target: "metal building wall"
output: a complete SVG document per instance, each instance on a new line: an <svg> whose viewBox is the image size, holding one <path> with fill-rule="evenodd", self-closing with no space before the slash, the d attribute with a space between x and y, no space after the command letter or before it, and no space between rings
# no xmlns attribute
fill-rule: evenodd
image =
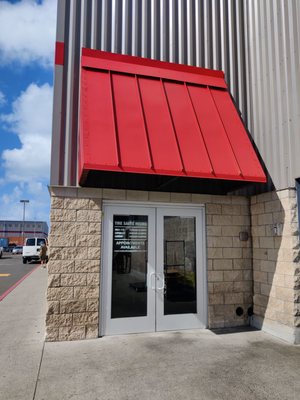
<svg viewBox="0 0 300 400"><path fill-rule="evenodd" d="M246 12L247 32L246 52L248 60L247 64L248 110L248 126L250 131L274 182L275 188L280 189L295 186L295 179L300 177L300 159L299 155L300 149L300 0L247 0L245 8Z"/></svg>
<svg viewBox="0 0 300 400"><path fill-rule="evenodd" d="M280 179L283 162L289 159L291 149L296 143L287 147L285 135L286 129L281 128L283 124L296 126L297 122L289 123L289 114L282 112L287 109L296 111L296 104L292 103L287 107L284 102L287 97L286 85L295 91L296 77L292 83L287 75L292 66L282 67L271 63L270 54L272 48L276 48L274 62L282 60L288 45L291 58L292 42L286 43L297 30L298 35L293 36L293 42L299 53L299 14L299 2L294 0L96 0L59 0L58 7L57 41L65 42L65 58L63 67L57 65L55 72L53 133L51 185L77 185L78 97L80 49L84 47L203 67L223 70L232 95L255 139L276 184L285 187L289 185L286 174ZM274 84L270 86L273 76L282 78L280 84L276 85L276 96L274 96ZM275 30L272 20L265 24L272 9L272 17L281 21ZM285 146L283 151L275 140L276 134L280 134ZM285 37L281 42L281 47L272 41L280 34ZM285 18L277 14L277 6L284 11ZM279 92L285 93L285 97L277 104ZM271 114L280 110L277 114L276 124ZM293 18L293 31L289 26L289 19ZM296 140L291 129L289 140ZM284 3L290 3L287 12ZM291 72L296 73L295 62ZM298 11L297 17L293 16L293 11ZM276 157L272 156L274 146ZM272 64L274 69L267 72ZM267 101L272 93L272 101Z"/></svg>
<svg viewBox="0 0 300 400"><path fill-rule="evenodd" d="M65 41L65 54L64 67L59 66L55 68L53 135L51 181L52 185L76 185L78 104L79 61L81 47L85 47L173 62L224 70L231 91L245 119L247 119L247 110L245 85L244 28L244 2L237 0L59 0L58 7L57 41Z"/></svg>

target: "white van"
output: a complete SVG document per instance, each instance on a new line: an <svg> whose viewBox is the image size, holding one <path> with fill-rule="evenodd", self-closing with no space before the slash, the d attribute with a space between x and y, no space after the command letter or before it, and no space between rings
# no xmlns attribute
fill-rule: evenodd
<svg viewBox="0 0 300 400"><path fill-rule="evenodd" d="M33 260L40 260L40 248L42 244L43 244L47 245L47 239L43 238L36 237L32 238L27 238L23 247L23 253L22 251L23 260L23 264L25 264Z"/></svg>

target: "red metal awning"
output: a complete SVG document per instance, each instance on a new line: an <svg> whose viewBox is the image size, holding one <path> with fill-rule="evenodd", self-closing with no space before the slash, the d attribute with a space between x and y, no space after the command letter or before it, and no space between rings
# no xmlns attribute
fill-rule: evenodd
<svg viewBox="0 0 300 400"><path fill-rule="evenodd" d="M165 175L182 177L207 178L256 182L265 182L266 178L255 151L229 93L222 72L150 60L136 57L120 55L87 49L82 49L80 123L79 167L79 180L82 185L89 171L116 171L121 172Z"/></svg>

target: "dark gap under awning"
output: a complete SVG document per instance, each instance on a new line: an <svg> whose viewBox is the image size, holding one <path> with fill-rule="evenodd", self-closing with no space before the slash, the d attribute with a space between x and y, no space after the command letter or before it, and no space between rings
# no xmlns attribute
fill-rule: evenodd
<svg viewBox="0 0 300 400"><path fill-rule="evenodd" d="M250 182L266 182L266 177L250 139L228 91L222 72L109 53L84 48L82 54L81 79L79 167L79 181L81 186L125 188L129 189L213 193L225 193L236 189Z"/></svg>

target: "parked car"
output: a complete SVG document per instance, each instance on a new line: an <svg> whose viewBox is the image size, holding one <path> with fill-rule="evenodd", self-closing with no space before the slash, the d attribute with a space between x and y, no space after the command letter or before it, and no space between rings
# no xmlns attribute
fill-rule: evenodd
<svg viewBox="0 0 300 400"><path fill-rule="evenodd" d="M47 245L47 239L38 237L35 237L31 238L27 238L23 247L22 256L23 254L23 264L26 264L27 262L40 260L40 254L39 256L41 244L42 245L43 244Z"/></svg>
<svg viewBox="0 0 300 400"><path fill-rule="evenodd" d="M22 254L23 248L23 246L17 246L13 248L12 253L14 255L18 254Z"/></svg>
<svg viewBox="0 0 300 400"><path fill-rule="evenodd" d="M12 252L15 247L17 246L16 243L10 243L6 249L7 252Z"/></svg>
<svg viewBox="0 0 300 400"><path fill-rule="evenodd" d="M2 258L3 254L3 247L0 247L0 258Z"/></svg>

